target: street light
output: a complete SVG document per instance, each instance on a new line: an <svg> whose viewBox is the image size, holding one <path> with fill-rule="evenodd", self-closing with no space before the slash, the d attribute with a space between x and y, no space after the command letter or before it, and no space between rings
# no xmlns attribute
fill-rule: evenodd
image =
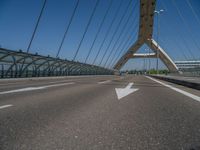
<svg viewBox="0 0 200 150"><path fill-rule="evenodd" d="M150 70L150 48L146 48L145 51L148 53L147 58L149 55L149 59L147 60L149 60L148 65L148 73Z"/></svg>
<svg viewBox="0 0 200 150"><path fill-rule="evenodd" d="M160 26L159 22L160 24L159 19L159 15L163 13L165 11L162 9L158 10L155 10L154 13L157 14L157 54L156 52L157 57L157 61L156 65L157 75L158 73L158 66L159 56L159 52L158 48L159 44L158 46L159 40L159 30Z"/></svg>
<svg viewBox="0 0 200 150"><path fill-rule="evenodd" d="M159 13L157 14L164 12L164 10L162 9L158 10L155 10L154 13Z"/></svg>
<svg viewBox="0 0 200 150"><path fill-rule="evenodd" d="M146 54L144 54L144 63L143 70L143 74L145 74L146 70L146 59L145 61Z"/></svg>

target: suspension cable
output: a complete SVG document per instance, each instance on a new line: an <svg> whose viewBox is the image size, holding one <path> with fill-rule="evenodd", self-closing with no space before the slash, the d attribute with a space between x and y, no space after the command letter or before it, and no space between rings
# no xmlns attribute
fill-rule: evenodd
<svg viewBox="0 0 200 150"><path fill-rule="evenodd" d="M108 45L106 49L100 62L99 65L101 65L107 53L108 52L112 42L113 42L114 38L118 31L121 25L122 21L123 20L125 16L128 11L128 9L132 1L133 0L129 0L129 2L125 9L125 10L122 16L121 17L116 29L115 30Z"/></svg>
<svg viewBox="0 0 200 150"><path fill-rule="evenodd" d="M131 30L129 37L128 35L127 41L126 39L124 43L122 46L117 56L116 58L115 56L115 60L113 57L113 61L112 59L113 63L110 63L110 67L112 67L116 62L119 58L119 57L124 55L125 54L127 49L129 48L132 43L132 39L130 38L134 37L132 36L136 34L136 29L135 31L136 24L134 28L133 26L132 32ZM126 47L128 48L125 48Z"/></svg>
<svg viewBox="0 0 200 150"><path fill-rule="evenodd" d="M132 27L132 23L126 32L125 35L129 34L127 33L132 33L128 36L128 40L125 39L125 36L123 39L125 40L121 42L117 48L118 50L119 48L118 52L118 56L116 51L115 57L113 57L110 64L111 64L110 67L112 64L113 63L118 59L118 57L120 57L124 50L126 46L129 42L131 40L132 34L133 36L136 32L135 27L136 29L137 24L133 24L135 25ZM128 30L131 29L131 32ZM135 20L135 18L132 19ZM121 46L121 50L120 48ZM117 55L117 58L116 56Z"/></svg>
<svg viewBox="0 0 200 150"><path fill-rule="evenodd" d="M41 10L38 18L33 32L28 46L27 49L26 53L27 51L27 54L30 50L30 48L32 44L34 38L39 24L44 11L44 9L46 5L47 0L44 0L44 2ZM20 71L20 75L21 77L21 72L24 66L25 60L25 59L24 57L21 67Z"/></svg>
<svg viewBox="0 0 200 150"><path fill-rule="evenodd" d="M181 44L181 46L185 46L184 47L189 53L193 60L197 60L196 59L194 56L187 43L187 41L184 37L184 36L181 35L181 31L178 29L177 31L179 32L177 32L179 37L180 37L183 42L183 44ZM178 45L178 49L178 50L182 52L182 53L184 57L186 61L187 59L187 61L191 59L188 59L187 55L185 55L184 51L181 51L181 49L180 45L179 46L177 41L176 43L175 41L176 45L177 47ZM176 24L178 25L177 21ZM163 3L162 3L163 5L165 4ZM164 24L166 24L165 22Z"/></svg>
<svg viewBox="0 0 200 150"><path fill-rule="evenodd" d="M188 30L190 32L192 40L194 43L198 50L200 50L200 48L195 39L194 38L194 37L191 30L189 26L185 20L183 16L180 11L180 10L177 6L175 0L171 0L177 11L180 17Z"/></svg>
<svg viewBox="0 0 200 150"><path fill-rule="evenodd" d="M33 32L28 46L27 51L28 53L29 51L31 46L34 38L39 24L43 13L44 9L46 5L47 0L44 0L44 2L41 10L38 18Z"/></svg>
<svg viewBox="0 0 200 150"><path fill-rule="evenodd" d="M181 36L181 31L180 33L179 29L177 29L178 36L182 39L183 43L183 44L185 47L189 52L189 53L193 58L194 59L195 59L192 52L190 50L186 44L186 40L182 38L185 36ZM180 50L180 46L178 49L184 56L186 60L188 59L185 55L183 51ZM167 26L164 27L170 32L169 27ZM166 23L165 21L164 23L165 19L163 19L163 24L166 25ZM177 37L175 35L175 37L177 41ZM176 41L175 43L177 43ZM161 21L161 23L162 23L162 22ZM177 25L178 25L178 24L177 23Z"/></svg>
<svg viewBox="0 0 200 150"><path fill-rule="evenodd" d="M180 30L178 27L177 30L178 35L183 42L182 42L185 46L187 50L193 59L195 59L195 58L192 52L187 43L187 39L186 41L185 36L182 35ZM175 21L175 22L177 25L178 26L179 26L178 22ZM162 4L165 5L165 3ZM163 21L165 21L164 19ZM165 22L164 24L166 24ZM167 25L167 27L168 27L168 26Z"/></svg>
<svg viewBox="0 0 200 150"><path fill-rule="evenodd" d="M110 2L105 14L102 20L97 32L91 46L87 55L86 60L85 58L85 63L86 63L93 49L94 45L101 30L106 18L111 7L113 2L113 0L110 0Z"/></svg>
<svg viewBox="0 0 200 150"><path fill-rule="evenodd" d="M97 0L95 4L95 6L90 17L87 25L81 40L79 44L77 49L73 58L73 62L75 60L78 54L83 41L87 32L92 20L95 13L97 7L100 0Z"/></svg>
<svg viewBox="0 0 200 150"><path fill-rule="evenodd" d="M121 53L121 50L120 47L123 47L122 45L124 45L126 43L127 44L127 42L126 41L128 40L126 38L125 36L127 35L128 33L130 33L130 31L129 30L126 31L126 33L124 34L124 37L122 39L125 39L121 41L117 48L116 47L117 51L115 51L115 53L112 59L111 59L111 63L110 64L112 64L116 57L117 56ZM134 31L135 31L134 28L131 30L131 34ZM131 29L132 26L132 23L128 29ZM134 27L136 27L136 25ZM130 37L128 36L128 37ZM129 39L129 38L128 38ZM117 54L118 54L118 55Z"/></svg>
<svg viewBox="0 0 200 150"><path fill-rule="evenodd" d="M129 15L123 27L122 28L122 29L119 35L112 48L110 52L109 56L106 61L104 65L104 68L106 66L110 59L111 58L112 60L112 57L110 56L112 56L115 51L115 54L117 50L115 49L117 45L118 44L120 39L121 39L122 35L125 31L125 29L126 29L132 15L134 16L134 12L133 14L134 11L137 3L137 1L131 10ZM133 9L133 12L132 11Z"/></svg>
<svg viewBox="0 0 200 150"><path fill-rule="evenodd" d="M121 39L125 39L118 45L117 50L119 51L116 51L112 59L111 60L109 67L113 66L116 61L118 60L121 55L126 52L125 49L126 45L128 45L128 46L127 50L129 47L129 43L131 40L132 35L136 35L136 31L135 29L137 25L137 22L135 22L137 15L133 17L133 24L130 24L130 25L125 34L124 33L124 37ZM129 35L127 39L126 40L126 35ZM131 29L130 31L128 30ZM130 35L128 34L131 33ZM120 48L121 46L121 50Z"/></svg>
<svg viewBox="0 0 200 150"><path fill-rule="evenodd" d="M109 24L108 30L107 30L103 40L100 46L94 59L92 65L94 65L96 61L98 56L99 56L101 50L105 42L105 41L107 38L109 34L111 29L112 29L113 24L115 21L117 17L122 4L123 0L121 0L119 6L117 8L113 18L110 25Z"/></svg>
<svg viewBox="0 0 200 150"><path fill-rule="evenodd" d="M186 60L187 60L187 58L184 53L185 52L181 51L180 45L178 48L178 51L182 53ZM168 25L166 26L165 27L166 31L166 32L170 32L169 26ZM162 20L163 22L161 22L161 26L162 24L163 23L164 25L166 25L165 19ZM170 39L168 38L163 37L164 40L165 38L165 41L170 41ZM163 43L167 43L161 40L163 39L160 39L164 46L166 45ZM162 5L166 10L166 6L165 8L164 3L162 3ZM176 41L177 40L177 37L175 36ZM179 46L177 44L174 45ZM176 43L178 42L174 42Z"/></svg>
<svg viewBox="0 0 200 150"><path fill-rule="evenodd" d="M184 59L188 61L189 59L188 58L183 51L182 52L181 49L180 45L178 45L177 39L176 41L173 42L176 42L176 46L175 50L178 49L179 53L181 51L181 52L183 55ZM160 41L163 45L162 46L166 51L166 46L165 43L167 43L163 41L168 41L169 43L169 39L163 38L164 39L160 39ZM173 49L172 47L171 49ZM180 55L180 53L178 54ZM179 48L177 48L177 47L178 47ZM182 55L181 54L181 56L182 56Z"/></svg>
<svg viewBox="0 0 200 150"><path fill-rule="evenodd" d="M59 55L64 42L69 29L73 20L75 14L78 6L79 5L79 1L81 0L77 0L76 5L75 3L75 7L70 18L70 20L68 24L62 39L59 47L57 53L56 57L60 56Z"/></svg>
<svg viewBox="0 0 200 150"><path fill-rule="evenodd" d="M120 57L124 56L127 51L127 49L129 49L132 44L132 42L133 42L131 38L133 36L129 36L128 40L125 42L122 48L122 51L119 53L118 58L116 58L114 62L112 63L114 64L110 64L109 68L113 68L116 62L116 61L120 59Z"/></svg>
<svg viewBox="0 0 200 150"><path fill-rule="evenodd" d="M188 0L186 0L186 1L188 5L192 11L192 12L196 19L199 25L200 25L200 20L192 5L190 1Z"/></svg>

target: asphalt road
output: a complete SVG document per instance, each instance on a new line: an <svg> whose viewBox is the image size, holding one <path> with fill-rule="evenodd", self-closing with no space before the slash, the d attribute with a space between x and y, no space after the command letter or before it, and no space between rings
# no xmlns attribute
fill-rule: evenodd
<svg viewBox="0 0 200 150"><path fill-rule="evenodd" d="M20 80L12 80L0 81L0 150L130 150L192 150L193 147L197 149L200 144L200 102L198 98L200 95L199 91L187 88L162 81L163 84L157 82L144 76L127 76L123 77L111 76L94 77L89 77L63 78ZM137 88L138 90L118 100L115 88L125 88L129 83L133 83L132 88Z"/></svg>

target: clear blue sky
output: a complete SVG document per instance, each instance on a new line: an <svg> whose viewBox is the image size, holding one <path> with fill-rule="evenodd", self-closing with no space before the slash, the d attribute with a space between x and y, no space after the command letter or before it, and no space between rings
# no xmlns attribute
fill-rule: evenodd
<svg viewBox="0 0 200 150"><path fill-rule="evenodd" d="M185 60L200 59L200 21L200 0L188 0L192 6L192 10L188 5L187 0L157 0L157 10L164 9L164 11L160 16L160 27L159 44L163 47L173 60ZM6 48L16 50L23 49L21 50L26 51L29 42L40 11L44 0L0 0L0 46ZM49 55L55 57L64 32L69 22L69 19L76 4L76 0L47 0L46 6L33 42L30 50L31 54L36 52L42 55ZM120 19L125 12L125 16L107 52L102 64L103 64L109 56L110 52L114 46L115 42L119 36L122 30L122 34L114 49L118 50L116 56L119 54L124 45L124 53L130 45L136 40L138 24L139 0L132 0L130 7L128 4L130 0L122 0L123 1L116 19L107 39L96 61L97 65L100 61L102 56L107 48L113 34L119 24ZM61 51L59 57L62 58L72 59L74 55L83 34L92 11L97 0L80 0L77 10ZM93 18L82 44L76 60L79 61L84 61L87 55L89 49L94 39L96 33L105 13L109 5L109 0L100 0ZM92 62L100 46L117 9L120 4L121 0L114 0L112 6L109 12L102 29L99 35L89 58L88 63ZM144 65L144 60L139 59L137 60L130 60L124 67L124 69L141 69ZM157 18L156 16L154 26L154 38L157 39L157 35L156 31L157 27ZM185 24L179 15L175 6L177 6L187 24ZM130 13L132 13L131 17L126 26L125 23ZM151 60L151 68L155 67L155 60ZM145 45L138 51L144 52L146 47ZM160 67L164 68L163 64L160 61ZM112 60L108 59L108 65ZM136 6L133 11L132 9L135 4ZM115 52L111 53L111 59L114 53ZM128 9L126 13L126 6L128 6ZM193 12L197 15L196 18ZM176 5L172 2L175 1ZM130 41L127 40L131 37Z"/></svg>

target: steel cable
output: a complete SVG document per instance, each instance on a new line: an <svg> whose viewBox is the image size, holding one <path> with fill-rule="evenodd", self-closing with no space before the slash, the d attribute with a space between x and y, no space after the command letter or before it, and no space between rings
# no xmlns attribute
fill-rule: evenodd
<svg viewBox="0 0 200 150"><path fill-rule="evenodd" d="M181 32L179 28L176 29L178 30L176 30L179 36L182 40L184 45L189 53L192 57L194 60L195 58L192 52L187 44L187 42L183 35L182 36ZM177 24L178 27L179 25L177 22L174 22Z"/></svg>
<svg viewBox="0 0 200 150"><path fill-rule="evenodd" d="M93 49L95 43L102 28L106 18L111 7L113 2L113 0L110 0L110 2L105 14L102 20L97 32L91 46L87 55L86 60L85 58L85 63L86 63Z"/></svg>
<svg viewBox="0 0 200 150"><path fill-rule="evenodd" d="M186 0L186 1L188 5L192 11L192 12L196 19L199 25L200 25L200 20L192 5L190 1L188 0Z"/></svg>
<svg viewBox="0 0 200 150"><path fill-rule="evenodd" d="M132 41L131 37L132 38L135 33L136 35L136 31L134 27L133 30L129 33L131 33L128 38L122 46L121 49L118 54L116 58L114 59L112 60L114 60L113 63L111 63L110 67L112 67L116 62L119 58L120 57L124 55L127 51L126 51L130 46L132 43L131 39ZM128 48L125 48L126 47Z"/></svg>
<svg viewBox="0 0 200 150"><path fill-rule="evenodd" d="M59 55L64 42L69 29L73 20L75 14L78 6L79 5L79 1L81 0L77 0L76 5L75 3L75 7L70 18L70 20L68 24L62 39L59 47L57 53L56 57L60 56Z"/></svg>
<svg viewBox="0 0 200 150"><path fill-rule="evenodd" d="M116 19L122 4L123 0L121 0L119 6L117 8L113 18L110 25L109 24L108 30L107 30L103 40L100 46L94 59L92 64L94 65L97 59L97 57L98 57L105 42L105 41L107 38L109 34L114 22L115 22Z"/></svg>
<svg viewBox="0 0 200 150"><path fill-rule="evenodd" d="M129 0L129 2L125 9L125 10L122 16L121 17L116 29L115 30L108 45L106 49L100 62L99 65L101 65L110 47L112 42L113 42L114 38L118 31L121 25L122 21L123 20L125 16L128 11L128 9L132 1L133 0Z"/></svg>
<svg viewBox="0 0 200 150"><path fill-rule="evenodd" d="M126 29L132 15L134 16L134 12L133 14L134 11L137 3L135 3L135 4L132 9L133 9L133 13L132 10L129 12L131 12L128 17L123 27L122 28L122 29L119 35L112 48L108 58L107 59L104 65L104 68L106 66L109 61L110 58L112 61L112 56L111 58L112 54L113 56L114 57L117 50L118 49L115 49L117 45L118 44L120 39L121 39L122 36L125 31L125 29ZM114 53L114 55L113 54Z"/></svg>
<svg viewBox="0 0 200 150"><path fill-rule="evenodd" d="M73 58L73 62L75 60L78 54L83 41L87 32L92 20L95 13L97 7L100 0L97 0L95 4L95 6L90 17L85 30L82 37L80 42L79 43L78 47Z"/></svg>
<svg viewBox="0 0 200 150"><path fill-rule="evenodd" d="M182 14L181 13L180 9L177 7L175 0L171 0L179 15L185 25L189 32L191 36L192 40L199 51L200 49L200 48L195 39L194 38L194 37L191 30L189 26L185 20Z"/></svg>
<svg viewBox="0 0 200 150"><path fill-rule="evenodd" d="M41 10L38 18L36 24L32 35L27 49L27 52L29 52L31 46L34 38L39 24L42 16L43 14L44 9L46 5L47 0L44 0L44 2Z"/></svg>
<svg viewBox="0 0 200 150"><path fill-rule="evenodd" d="M133 28L130 28L133 26L131 25L129 29L132 29L130 33L132 33L128 36L128 40L124 40L125 42L123 45L122 43L116 48L119 49L118 54L118 56L116 52L117 57L116 56L112 58L114 59L111 60L111 64L110 62L111 66L114 62L116 62L117 59L119 59L119 58L123 52L125 48L128 43L128 42L131 38L133 34L134 35L136 32L135 27L136 29L137 24L134 24ZM127 30L125 35L129 33L129 30ZM120 45L122 47L120 50Z"/></svg>

